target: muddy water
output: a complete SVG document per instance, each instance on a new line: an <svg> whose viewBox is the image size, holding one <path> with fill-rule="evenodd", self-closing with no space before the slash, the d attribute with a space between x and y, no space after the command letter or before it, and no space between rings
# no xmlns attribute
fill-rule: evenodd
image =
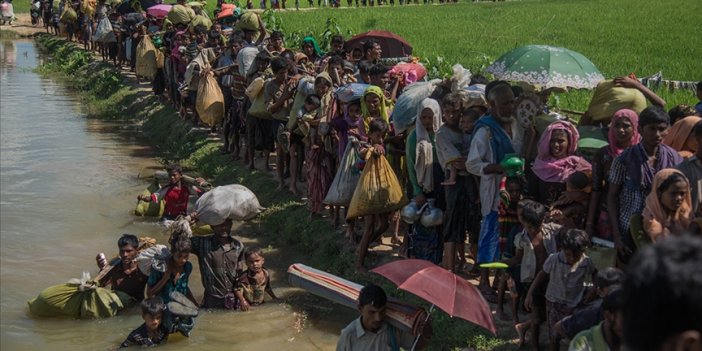
<svg viewBox="0 0 702 351"><path fill-rule="evenodd" d="M136 196L147 184L137 176L142 169L157 165L154 155L128 126L86 119L81 116L79 101L61 86L32 72L41 61L31 41L5 41L0 44L0 250L0 350L106 350L120 343L128 333L142 322L139 311L134 307L113 318L101 320L78 320L63 318L38 319L29 315L26 302L45 288L80 276L84 270L96 274L94 257L97 252L116 253L116 241L121 233L148 235L165 242L166 234L152 221L136 219L131 214ZM340 329L355 316L353 311L332 305L317 306L315 300L306 306L300 293L285 286L285 272L279 269L273 271L274 285L283 302L269 303L247 313L211 312L202 313L190 338L172 337L163 349L220 350L333 350ZM191 260L195 266L190 285L196 297L203 296L197 262L192 255ZM284 252L277 252L272 256L283 260ZM294 308L283 301L296 301Z"/></svg>

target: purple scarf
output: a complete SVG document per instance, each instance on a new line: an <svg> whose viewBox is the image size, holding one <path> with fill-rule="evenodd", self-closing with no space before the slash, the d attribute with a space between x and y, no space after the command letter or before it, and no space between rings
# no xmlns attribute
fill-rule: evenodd
<svg viewBox="0 0 702 351"><path fill-rule="evenodd" d="M683 161L682 157L678 153L677 151L664 144L660 144L658 148L656 157L657 163L655 168L650 166L648 162L649 158L641 142L628 148L622 152L619 156L634 186L638 185L647 192L650 192L654 177L657 172L666 168L673 168Z"/></svg>

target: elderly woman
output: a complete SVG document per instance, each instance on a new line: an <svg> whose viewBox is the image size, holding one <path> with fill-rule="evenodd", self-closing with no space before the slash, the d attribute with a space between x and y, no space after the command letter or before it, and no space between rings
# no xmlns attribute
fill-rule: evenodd
<svg viewBox="0 0 702 351"><path fill-rule="evenodd" d="M621 109L613 115L611 124L608 133L608 137L609 145L600 148L596 153L593 160L592 169L592 192L586 222L586 230L591 237L596 236L608 240L612 240L610 223L606 205L607 201L608 179L612 162L623 150L638 143L640 139L638 131L638 115L635 111L628 109Z"/></svg>
<svg viewBox="0 0 702 351"><path fill-rule="evenodd" d="M653 242L671 235L678 235L687 231L689 226L692 221L692 212L689 181L681 172L675 169L668 168L660 171L654 176L652 190L646 198L643 213L643 227L644 231Z"/></svg>
<svg viewBox="0 0 702 351"><path fill-rule="evenodd" d="M566 121L555 121L549 125L540 138L538 145L538 153L530 172L527 173L530 194L539 202L547 206L553 204L566 189L566 183L569 177L576 172L591 172L591 165L583 158L575 155L579 134L574 125Z"/></svg>
<svg viewBox="0 0 702 351"><path fill-rule="evenodd" d="M441 109L438 102L434 99L426 98L420 104L415 122L415 128L408 136L406 145L407 165L407 170L413 198L416 204L421 207L430 198L438 199L434 206L444 208L443 189L440 184L443 178L443 171L437 155L435 143L435 134L442 125L442 118ZM417 220L411 227L408 234L408 257L423 259L439 264L442 257L442 243L440 239L441 227L425 227Z"/></svg>
<svg viewBox="0 0 702 351"><path fill-rule="evenodd" d="M696 153L698 147L696 139L693 132L693 129L696 123L702 120L702 118L695 116L688 116L674 123L663 140L663 143L675 149L680 155L682 157L686 159L692 156Z"/></svg>

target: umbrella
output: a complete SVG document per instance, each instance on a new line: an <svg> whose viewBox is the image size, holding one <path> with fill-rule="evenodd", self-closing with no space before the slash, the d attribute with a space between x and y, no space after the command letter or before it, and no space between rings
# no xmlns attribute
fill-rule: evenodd
<svg viewBox="0 0 702 351"><path fill-rule="evenodd" d="M121 14L125 14L137 12L136 5L137 1L140 5L142 10L158 5L155 0L133 0L129 1L125 0L117 7L116 11Z"/></svg>
<svg viewBox="0 0 702 351"><path fill-rule="evenodd" d="M370 270L381 275L395 283L399 288L414 294L446 312L453 317L458 317L476 324L496 334L496 328L491 311L487 303L475 286L469 283L464 279L426 260L412 259L393 261Z"/></svg>
<svg viewBox="0 0 702 351"><path fill-rule="evenodd" d="M382 49L384 57L403 57L411 55L413 48L405 39L393 33L388 31L373 30L355 36L345 42L345 49L350 52L357 47L362 49L363 43L370 39L376 40Z"/></svg>
<svg viewBox="0 0 702 351"><path fill-rule="evenodd" d="M162 18L166 17L167 15L170 11L172 7L172 5L162 4L158 4L147 9L147 13L153 17Z"/></svg>
<svg viewBox="0 0 702 351"><path fill-rule="evenodd" d="M497 79L512 81L519 81L541 86L543 88L580 88L593 89L600 81L605 80L603 76L591 61L581 54L565 48L542 45L529 45L514 49L504 54L487 68L488 72L494 74Z"/></svg>

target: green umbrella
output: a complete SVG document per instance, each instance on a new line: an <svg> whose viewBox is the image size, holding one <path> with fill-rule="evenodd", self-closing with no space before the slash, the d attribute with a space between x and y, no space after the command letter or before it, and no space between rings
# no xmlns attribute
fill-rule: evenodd
<svg viewBox="0 0 702 351"><path fill-rule="evenodd" d="M514 49L504 54L488 67L487 71L492 74L498 79L512 81L524 82L546 88L583 88L592 89L604 78L592 62L581 54L565 48L542 45L529 45Z"/></svg>

